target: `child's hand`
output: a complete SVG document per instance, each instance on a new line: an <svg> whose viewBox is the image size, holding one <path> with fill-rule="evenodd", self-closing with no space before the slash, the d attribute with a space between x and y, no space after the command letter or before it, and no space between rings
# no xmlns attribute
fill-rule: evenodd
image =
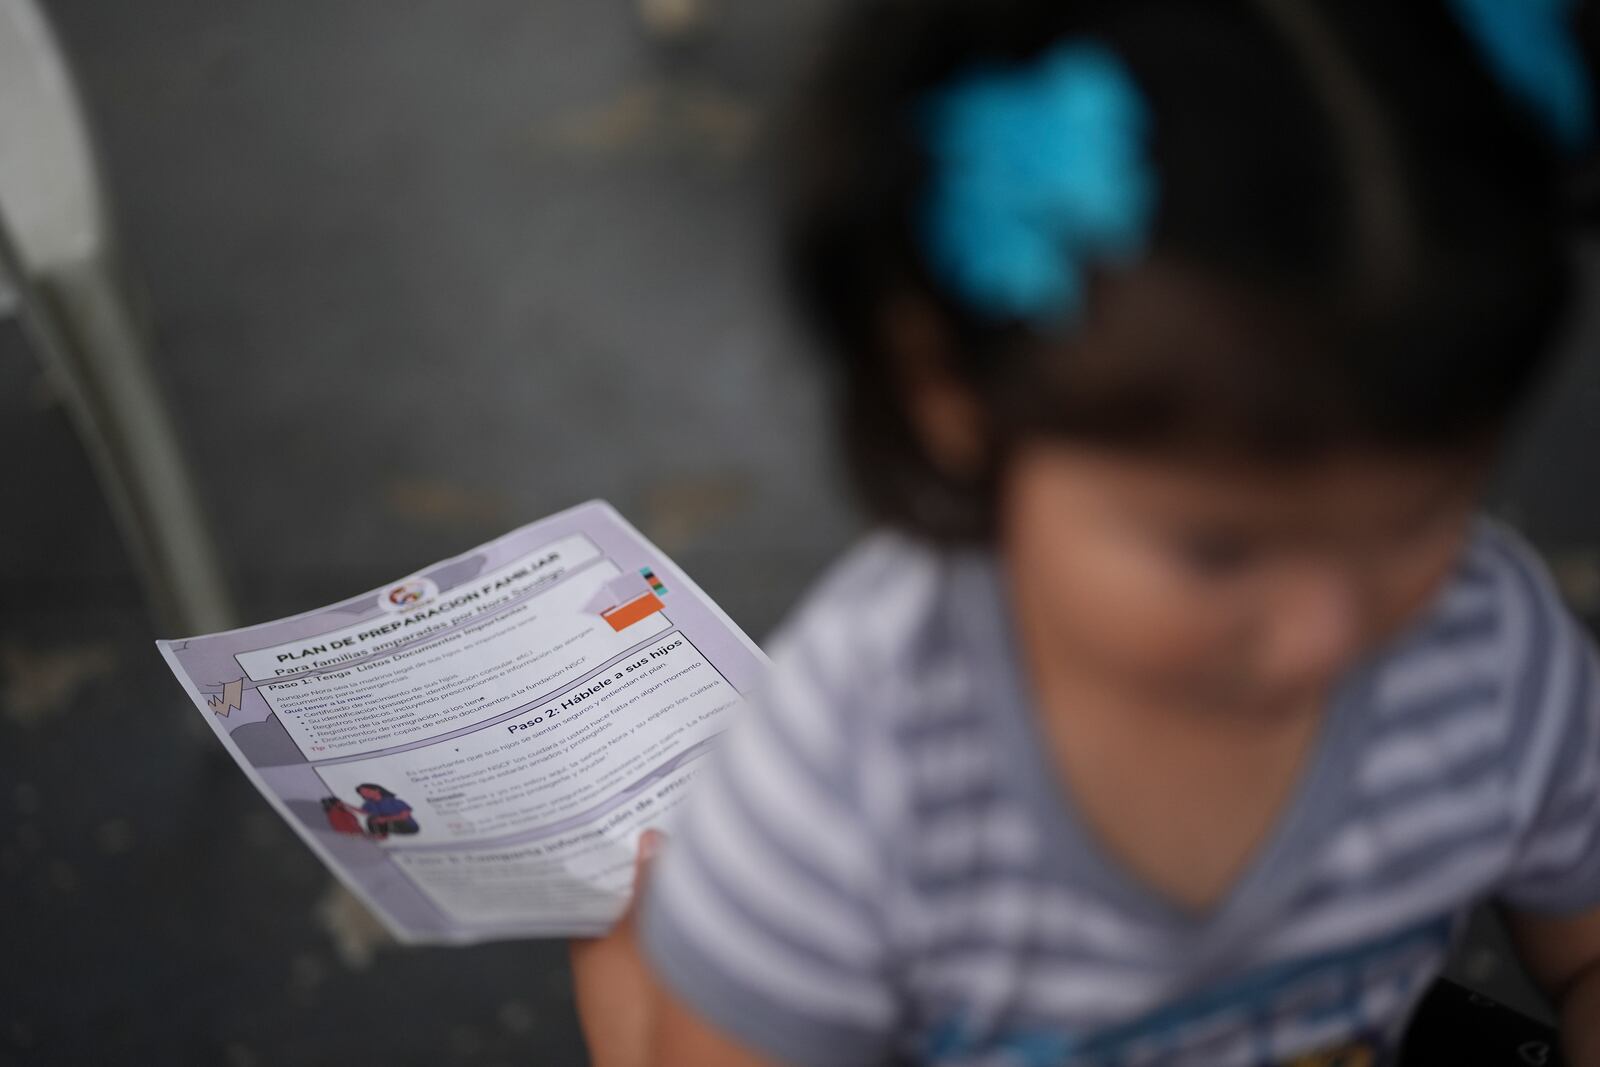
<svg viewBox="0 0 1600 1067"><path fill-rule="evenodd" d="M632 900L613 930L600 938L573 940L569 946L577 1012L594 1067L645 1067L655 986L639 951L637 939L637 917L651 863L665 837L659 831L647 830L640 838Z"/></svg>

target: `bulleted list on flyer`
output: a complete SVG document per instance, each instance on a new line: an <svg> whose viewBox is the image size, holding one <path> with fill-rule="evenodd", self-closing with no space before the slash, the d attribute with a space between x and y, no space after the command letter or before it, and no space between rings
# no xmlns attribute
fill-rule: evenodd
<svg viewBox="0 0 1600 1067"><path fill-rule="evenodd" d="M763 677L768 663L759 648L675 565L606 503L592 500L379 589L318 610L234 631L156 643L195 705L252 782L319 856L404 942L444 943L597 934L616 920L630 891L638 835L670 820L710 748Z"/></svg>

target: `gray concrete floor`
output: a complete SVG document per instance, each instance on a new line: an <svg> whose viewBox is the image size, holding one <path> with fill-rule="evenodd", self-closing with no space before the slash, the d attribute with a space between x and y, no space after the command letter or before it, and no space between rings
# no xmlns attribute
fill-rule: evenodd
<svg viewBox="0 0 1600 1067"><path fill-rule="evenodd" d="M728 6L703 39L663 48L643 33L628 2L270 4L165 0L137 6L67 0L49 4L98 128L128 256L144 295L160 373L182 427L246 620L260 620L352 594L589 496L608 497L664 546L758 637L854 528L825 457L817 391L762 278L760 143L803 5ZM582 1063L560 945L531 942L461 950L397 951L278 821L194 718L150 645L155 633L79 447L14 332L0 332L0 446L31 461L6 464L3 484L16 507L0 535L9 596L0 599L0 783L0 947L0 1062L350 1063Z"/></svg>
<svg viewBox="0 0 1600 1067"><path fill-rule="evenodd" d="M350 0L336 5L215 0L51 0L46 5L80 71L157 355L247 622L296 611L367 588L573 502L603 495L629 514L759 638L857 527L830 462L818 388L765 280L761 144L776 92L821 1L724 2L705 36L666 48L648 38L623 0ZM0 1062L349 1063L582 1063L560 945L527 943L449 950L395 950L261 802L202 727L150 646L155 633L80 449L11 326L0 327L0 483L12 505L0 542L0 905ZM1598 608L1600 362L1588 344L1510 466L1498 499L1547 547L1581 608ZM1463 959L1461 971L1515 999L1521 996L1490 934Z"/></svg>

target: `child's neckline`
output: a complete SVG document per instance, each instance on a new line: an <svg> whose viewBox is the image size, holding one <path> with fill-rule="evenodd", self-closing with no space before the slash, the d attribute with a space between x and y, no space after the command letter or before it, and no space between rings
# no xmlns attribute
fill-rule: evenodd
<svg viewBox="0 0 1600 1067"><path fill-rule="evenodd" d="M1336 794L1348 777L1357 754L1375 669L1371 660L1345 673L1333 689L1310 749L1278 812L1230 885L1207 908L1195 909L1145 879L1117 856L1082 814L1054 766L1015 630L1013 607L997 560L987 552L972 552L956 558L954 583L979 677L994 679L992 718L1008 778L1039 819L1045 835L1040 844L1047 868L1063 880L1084 886L1155 927L1196 942L1195 951L1232 942L1234 935L1260 920L1293 893L1298 876L1307 873L1316 845L1343 816Z"/></svg>

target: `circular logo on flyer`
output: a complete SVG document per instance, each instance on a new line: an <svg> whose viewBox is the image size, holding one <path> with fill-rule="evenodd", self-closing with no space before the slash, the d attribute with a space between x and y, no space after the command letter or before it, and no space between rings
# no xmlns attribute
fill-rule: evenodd
<svg viewBox="0 0 1600 1067"><path fill-rule="evenodd" d="M430 578L413 578L396 584L388 588L379 599L384 610L392 612L403 612L419 607L434 599L438 594L438 588Z"/></svg>

